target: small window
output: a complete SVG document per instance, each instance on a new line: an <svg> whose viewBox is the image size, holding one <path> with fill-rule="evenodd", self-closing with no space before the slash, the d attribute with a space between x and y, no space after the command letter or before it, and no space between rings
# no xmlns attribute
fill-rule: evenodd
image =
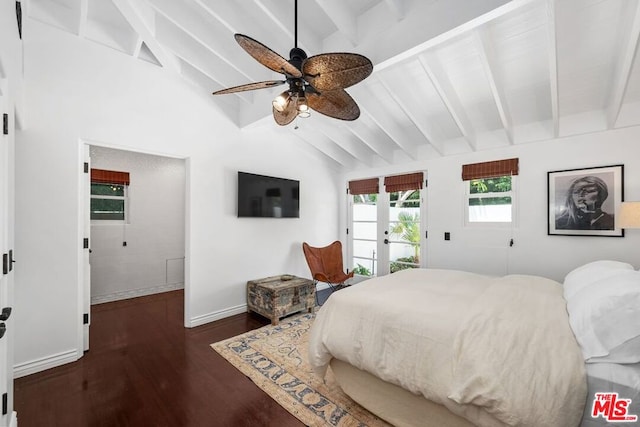
<svg viewBox="0 0 640 427"><path fill-rule="evenodd" d="M508 175L493 178L473 179L467 181L463 181L466 188L466 216L467 224L480 224L484 223L509 224L513 222L514 214L514 190L515 176Z"/></svg>
<svg viewBox="0 0 640 427"><path fill-rule="evenodd" d="M90 206L91 214L90 216L91 220L101 220L126 221L127 195L127 186L120 184L96 183L91 183L91 202Z"/></svg>

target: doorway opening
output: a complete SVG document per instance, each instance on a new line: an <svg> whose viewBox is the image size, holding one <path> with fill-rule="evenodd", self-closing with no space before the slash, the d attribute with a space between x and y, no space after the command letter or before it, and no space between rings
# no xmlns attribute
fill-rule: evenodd
<svg viewBox="0 0 640 427"><path fill-rule="evenodd" d="M186 181L186 159L113 148L92 143L84 145L85 167L83 196L85 240L84 281L84 313L88 313L93 305L178 290L185 290L186 221L187 186ZM85 314L84 337L84 351L88 350L90 316ZM187 315L185 295L183 303Z"/></svg>

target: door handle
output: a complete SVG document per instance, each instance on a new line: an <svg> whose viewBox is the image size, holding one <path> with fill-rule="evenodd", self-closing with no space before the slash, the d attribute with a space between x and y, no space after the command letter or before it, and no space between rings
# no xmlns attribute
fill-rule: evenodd
<svg viewBox="0 0 640 427"><path fill-rule="evenodd" d="M4 323L0 323L0 339L5 335L6 331L6 324Z"/></svg>
<svg viewBox="0 0 640 427"><path fill-rule="evenodd" d="M10 317L12 310L12 308L10 307L4 307L1 312L0 315L0 321L6 321Z"/></svg>
<svg viewBox="0 0 640 427"><path fill-rule="evenodd" d="M383 242L385 243L383 244L389 244L389 240L385 238Z"/></svg>

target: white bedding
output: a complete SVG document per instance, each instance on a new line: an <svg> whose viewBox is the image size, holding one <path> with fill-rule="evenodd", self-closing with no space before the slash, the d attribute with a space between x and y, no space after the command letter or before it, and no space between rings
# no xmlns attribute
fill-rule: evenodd
<svg viewBox="0 0 640 427"><path fill-rule="evenodd" d="M411 269L367 281L334 293L319 311L311 331L309 357L317 373L323 376L330 361L334 357L445 406L479 426L501 426L506 425L559 427L578 426L586 397L586 382L581 352L570 329L560 284L543 278L531 276L509 276L498 278L453 270Z"/></svg>

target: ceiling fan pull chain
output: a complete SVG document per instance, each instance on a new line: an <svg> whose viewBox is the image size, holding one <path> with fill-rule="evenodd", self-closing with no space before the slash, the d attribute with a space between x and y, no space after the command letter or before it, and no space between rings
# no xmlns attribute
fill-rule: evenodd
<svg viewBox="0 0 640 427"><path fill-rule="evenodd" d="M294 28L294 47L296 48L298 47L297 42L297 27L298 29L297 10L298 0L294 0L295 4L294 5L294 21L295 19Z"/></svg>

